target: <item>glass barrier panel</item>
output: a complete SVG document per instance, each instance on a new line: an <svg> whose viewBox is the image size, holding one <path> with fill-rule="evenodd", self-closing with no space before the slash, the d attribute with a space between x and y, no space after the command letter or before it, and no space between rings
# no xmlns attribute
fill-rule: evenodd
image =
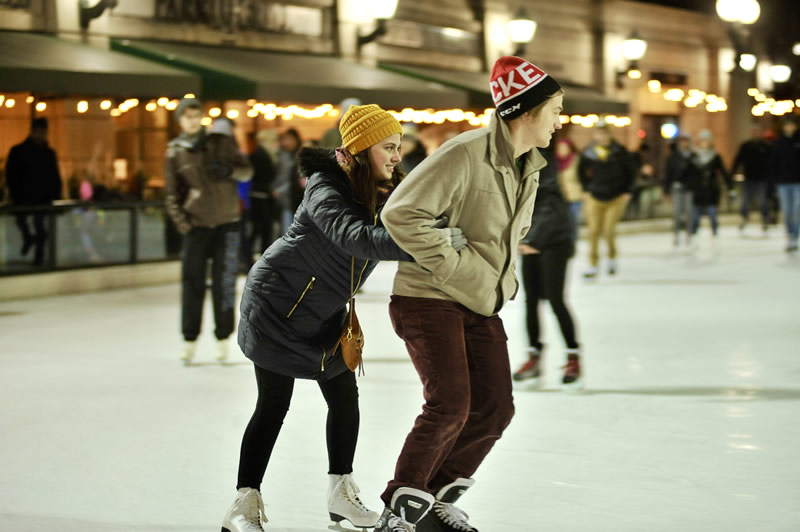
<svg viewBox="0 0 800 532"><path fill-rule="evenodd" d="M43 212L20 212L8 213L2 212L0 216L0 274L17 274L32 273L50 267L50 250L51 214Z"/></svg>
<svg viewBox="0 0 800 532"><path fill-rule="evenodd" d="M168 228L166 212L164 206L147 206L138 208L136 217L137 223L137 261L145 261L164 260L168 258L167 239L168 241Z"/></svg>
<svg viewBox="0 0 800 532"><path fill-rule="evenodd" d="M90 265L129 263L130 259L130 213L128 209L105 209L88 205L72 208L56 216L56 268L69 268Z"/></svg>

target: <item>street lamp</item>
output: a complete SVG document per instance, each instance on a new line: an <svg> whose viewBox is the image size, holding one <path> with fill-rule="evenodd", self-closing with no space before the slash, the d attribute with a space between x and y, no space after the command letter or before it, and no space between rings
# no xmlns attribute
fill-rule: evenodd
<svg viewBox="0 0 800 532"><path fill-rule="evenodd" d="M760 15L760 5L758 0L716 0L716 10L721 19L731 23L752 24L756 22Z"/></svg>
<svg viewBox="0 0 800 532"><path fill-rule="evenodd" d="M716 0L716 12L722 20L729 23L728 29L729 35L734 46L738 64L743 70L749 72L753 70L757 61L754 55L742 52L748 48L750 37L748 26L756 22L760 15L760 5L758 0Z"/></svg>
<svg viewBox="0 0 800 532"><path fill-rule="evenodd" d="M635 30L628 38L624 40L622 45L623 55L629 62L635 63L642 59L646 52L647 48L647 42L642 39L638 33Z"/></svg>
<svg viewBox="0 0 800 532"><path fill-rule="evenodd" d="M509 21L508 28L511 40L516 46L513 55L518 56L524 54L526 44L532 41L538 24L528 16L524 8L520 8L513 19Z"/></svg>
<svg viewBox="0 0 800 532"><path fill-rule="evenodd" d="M79 21L80 27L84 30L88 29L90 21L102 15L107 8L113 8L117 6L117 0L101 0L94 5L90 7L87 0L78 0L79 16Z"/></svg>
<svg viewBox="0 0 800 532"><path fill-rule="evenodd" d="M794 55L799 56L800 56L800 42L795 42L792 49Z"/></svg>
<svg viewBox="0 0 800 532"><path fill-rule="evenodd" d="M775 83L785 83L790 79L791 75L791 69L788 65L777 64L770 67L770 75L772 79Z"/></svg>
<svg viewBox="0 0 800 532"><path fill-rule="evenodd" d="M358 35L358 47L360 49L364 45L374 41L378 38L386 34L388 30L387 25L387 20L393 17L397 8L398 0L368 0L367 5L370 13L377 22L375 30L371 33L367 35Z"/></svg>
<svg viewBox="0 0 800 532"><path fill-rule="evenodd" d="M755 68L757 63L757 57L753 54L748 53L744 53L740 55L739 62L739 66L744 70L748 72L752 72Z"/></svg>
<svg viewBox="0 0 800 532"><path fill-rule="evenodd" d="M628 61L628 65L626 71L617 71L617 87L622 88L622 84L621 77L625 75L632 79L640 79L642 74L638 67L638 63L644 56L648 46L646 41L642 39L638 32L634 31L630 36L623 41L622 46L622 55Z"/></svg>
<svg viewBox="0 0 800 532"><path fill-rule="evenodd" d="M373 18L380 20L386 20L392 18L397 10L398 0L370 0L368 3L370 12L371 12Z"/></svg>

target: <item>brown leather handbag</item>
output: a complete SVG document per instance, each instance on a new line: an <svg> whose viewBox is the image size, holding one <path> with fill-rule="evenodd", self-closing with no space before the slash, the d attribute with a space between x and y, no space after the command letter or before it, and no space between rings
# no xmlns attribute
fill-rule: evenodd
<svg viewBox="0 0 800 532"><path fill-rule="evenodd" d="M351 257L351 274L350 293L348 318L344 325L341 335L334 349L340 348L343 359L348 368L354 372L359 369L359 376L364 375L362 354L364 346L364 336L355 310L354 273L354 257Z"/></svg>

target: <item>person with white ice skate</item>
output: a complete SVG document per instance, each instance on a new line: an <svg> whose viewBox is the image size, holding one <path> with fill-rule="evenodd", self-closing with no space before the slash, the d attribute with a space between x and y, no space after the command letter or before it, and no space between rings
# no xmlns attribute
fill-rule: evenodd
<svg viewBox="0 0 800 532"><path fill-rule="evenodd" d="M389 310L396 333L402 338L423 384L424 406L404 444L394 475L381 497L386 507L376 527L376 532L476 531L455 503L475 481L471 478L509 423L514 413L511 376L506 334L498 312L519 288L513 265L518 245L530 226L540 171L547 163L536 148L548 146L554 131L561 128L563 90L554 79L526 60L516 57L501 57L494 66L489 84L497 109L486 128L466 132L451 139L416 167L390 198L380 217L395 241L416 260L399 264ZM433 221L443 215L463 230L468 245L460 252L454 250L444 236L431 229Z"/></svg>
<svg viewBox="0 0 800 532"><path fill-rule="evenodd" d="M226 118L218 118L207 132L202 125L203 107L201 102L193 98L183 98L174 113L183 133L169 142L165 167L166 201L167 213L183 237L182 252L182 332L184 339L182 361L191 366L196 352L206 292L207 262L211 258L212 294L217 344L217 360L224 363L228 357L228 338L234 332L235 288L238 265L236 253L240 245L240 217L238 183L251 181L253 171L249 160L239 150L234 137L233 123Z"/></svg>
<svg viewBox="0 0 800 532"><path fill-rule="evenodd" d="M287 233L268 248L249 272L242 299L238 340L243 353L254 362L258 392L257 406L242 439L236 499L222 522L223 532L260 532L266 519L260 487L291 399L295 378L316 380L328 405L327 440L329 467L328 513L337 524L345 520L358 527L373 527L380 516L363 505L352 473L359 428L358 391L355 374L348 369L336 345L346 319L348 302L380 260L411 261L411 257L396 245L377 219L379 210L403 176L399 166L402 127L393 116L376 105L351 106L339 123L344 145L335 151L314 149L301 150L298 159L302 174L309 177L304 198ZM353 271L356 284L351 286Z"/></svg>

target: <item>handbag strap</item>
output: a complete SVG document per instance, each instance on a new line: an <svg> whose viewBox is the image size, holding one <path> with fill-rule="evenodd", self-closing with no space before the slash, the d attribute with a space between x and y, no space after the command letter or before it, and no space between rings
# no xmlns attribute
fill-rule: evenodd
<svg viewBox="0 0 800 532"><path fill-rule="evenodd" d="M350 287L349 310L349 324L352 329L353 324L354 304L354 272L355 260L354 256L351 256L351 272Z"/></svg>

